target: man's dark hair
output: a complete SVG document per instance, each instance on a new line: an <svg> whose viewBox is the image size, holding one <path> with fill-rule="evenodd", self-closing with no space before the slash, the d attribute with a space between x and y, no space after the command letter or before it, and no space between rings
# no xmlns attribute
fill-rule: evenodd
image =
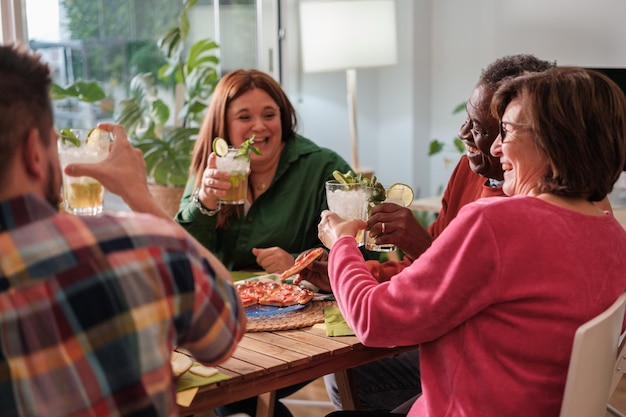
<svg viewBox="0 0 626 417"><path fill-rule="evenodd" d="M530 54L519 54L501 57L482 70L479 80L479 84L485 84L495 91L501 85L504 80L518 76L528 72L542 72L556 66L556 62L552 62L541 60Z"/></svg>
<svg viewBox="0 0 626 417"><path fill-rule="evenodd" d="M31 53L19 45L0 45L0 187L5 183L9 162L13 158L15 151L33 128L37 129L44 144L48 146L51 140L50 133L53 126L53 114L49 92L51 81L49 67L41 62L39 56Z"/></svg>

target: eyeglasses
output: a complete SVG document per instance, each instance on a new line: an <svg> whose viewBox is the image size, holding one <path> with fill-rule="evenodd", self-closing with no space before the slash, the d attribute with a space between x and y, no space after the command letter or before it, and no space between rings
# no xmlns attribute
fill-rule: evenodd
<svg viewBox="0 0 626 417"><path fill-rule="evenodd" d="M500 119L498 123L499 125L499 133L501 137L501 141L504 142L506 135L509 131L510 130L505 130L504 126L523 127L529 127L532 125L528 124L520 123L506 122L501 120Z"/></svg>

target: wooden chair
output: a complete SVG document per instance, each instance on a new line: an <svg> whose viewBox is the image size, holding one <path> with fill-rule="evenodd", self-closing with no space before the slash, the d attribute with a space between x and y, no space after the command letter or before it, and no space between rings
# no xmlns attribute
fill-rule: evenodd
<svg viewBox="0 0 626 417"><path fill-rule="evenodd" d="M613 378L611 384L610 395L613 395L622 378L626 372L626 334L622 334L616 362L614 368ZM626 417L626 416L610 404L607 405L607 410L610 415L617 417Z"/></svg>
<svg viewBox="0 0 626 417"><path fill-rule="evenodd" d="M619 352L620 338L624 320L624 314L626 306L626 293L624 293L605 311L582 325L578 328L575 334L561 410L560 417L604 417L607 410L608 400L620 379L615 375L616 363L616 358Z"/></svg>

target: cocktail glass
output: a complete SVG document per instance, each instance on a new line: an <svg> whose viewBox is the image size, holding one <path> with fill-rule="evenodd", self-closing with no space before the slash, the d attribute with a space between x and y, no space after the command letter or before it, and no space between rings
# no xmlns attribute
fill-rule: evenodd
<svg viewBox="0 0 626 417"><path fill-rule="evenodd" d="M371 189L363 183L344 184L334 180L326 181L326 193L329 210L337 214L344 219L348 220L352 219L367 220L367 210ZM358 246L363 246L365 229L358 231L355 237Z"/></svg>
<svg viewBox="0 0 626 417"><path fill-rule="evenodd" d="M104 188L97 180L87 176L75 177L69 176L62 173L63 185L63 197L65 210L76 215L96 215L103 212ZM109 133L98 129L90 136L91 129L69 129L80 142L80 144L75 144L69 141L58 140L58 146L60 162L63 169L70 163L96 163L105 159L109 151L110 137Z"/></svg>
<svg viewBox="0 0 626 417"><path fill-rule="evenodd" d="M375 237L370 236L370 232L365 232L365 245L367 250L381 252L391 252L397 249L394 244L381 244L379 245L375 243ZM405 206L401 189L397 189L385 187L386 197L382 203L388 203L395 204L399 205L403 207Z"/></svg>
<svg viewBox="0 0 626 417"><path fill-rule="evenodd" d="M231 187L226 191L226 195L220 199L221 204L239 205L244 203L246 199L248 186L248 174L250 166L250 159L248 154L240 152L240 149L230 147L227 154L222 157L217 157L216 160L218 170L227 171L230 175L229 180Z"/></svg>

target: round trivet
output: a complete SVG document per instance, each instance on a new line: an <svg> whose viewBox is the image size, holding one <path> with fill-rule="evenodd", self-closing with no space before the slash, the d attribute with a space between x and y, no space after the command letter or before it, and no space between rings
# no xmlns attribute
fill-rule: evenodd
<svg viewBox="0 0 626 417"><path fill-rule="evenodd" d="M284 330L289 330L312 326L315 324L324 322L324 315L323 311L324 307L336 305L336 301L312 301L306 307L302 309L281 314L259 317L249 317L246 329L247 332L273 331Z"/></svg>

